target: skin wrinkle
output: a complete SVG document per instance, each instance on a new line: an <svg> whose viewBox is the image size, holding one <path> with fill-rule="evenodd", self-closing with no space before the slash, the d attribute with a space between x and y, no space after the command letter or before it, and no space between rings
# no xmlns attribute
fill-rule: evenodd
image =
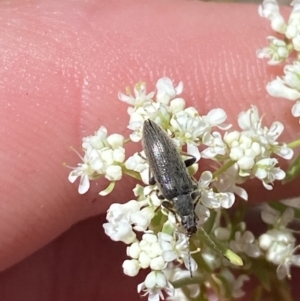
<svg viewBox="0 0 300 301"><path fill-rule="evenodd" d="M107 126L109 133L120 132L128 137L128 132L125 128L127 120L126 105L117 101L117 93L140 80L148 82L152 88L157 79L163 75L171 77L176 84L181 79L185 86L184 96L188 101L189 106L196 106L204 114L214 107L223 107L232 121L241 106L246 110L246 102L253 103L265 93L264 87L274 71L265 67L265 61L259 61L254 70L252 80L260 90L249 91L244 83L250 79L244 72L246 58L250 66L257 64L255 49L262 46L261 39L270 33L269 29L257 15L257 6L248 5L241 15L241 6L220 4L174 1L170 10L170 1L98 1L76 1L46 2L34 1L27 4L10 3L14 8L9 11L8 4L0 3L0 24L3 33L0 48L0 57L5 59L0 74L1 104L0 119L2 131L0 164L5 172L0 181L0 190L3 194L0 213L0 269L5 269L39 249L80 220L106 211L110 203L126 201L133 197L131 190L134 182L124 178L112 195L104 199L98 196L99 189L106 186L106 180L92 185L91 190L84 196L77 195L77 183L71 185L67 180L68 170L62 167L63 162L74 166L78 160L78 156L67 148L72 145L79 151L82 136L93 133L101 124ZM74 233L70 250L66 246L59 262L52 262L62 276L69 277L84 291L85 273L76 277L68 273L67 267L86 260L76 249L78 242ZM106 239L99 242L100 222L89 227L90 239L98 243L99 260L92 258L100 267L106 261L109 244ZM268 107L269 96L261 103L257 103L262 111L267 112L266 121L270 122L277 112L289 112L290 102L276 100L276 106ZM224 70L229 54L238 66L237 82L230 83L232 69ZM80 89L85 76L89 78L89 100L83 104ZM259 200L282 195L282 190L276 189L270 194L260 188ZM41 252L61 252L60 239ZM42 270L43 260L34 262L37 255L30 258L33 268ZM231 52L217 60L221 40L223 49ZM20 265L15 273L25 276L28 270ZM290 139L297 126L296 121L285 136ZM87 257L94 255L90 242L85 253ZM25 289L20 283L11 282L10 286ZM220 28L227 34L227 39L218 35ZM241 20L248 20L242 28L237 27ZM224 79L224 88L220 90L221 74ZM283 121L288 122L292 119L287 113ZM86 233L78 226L75 233ZM99 277L96 267L90 272ZM241 43L248 36L249 45ZM254 197L257 186L249 192ZM292 195L296 190L286 188ZM176 45L171 53L172 40ZM233 42L239 45L230 50ZM184 16L188 19L187 23L181 21ZM8 294L0 299L14 301L7 298ZM121 273L120 265L114 269ZM188 29L183 24L191 24ZM60 264L66 264L63 270ZM49 290L49 296L55 294ZM62 262L67 257L68 263ZM11 27L12 19L16 20ZM119 248L113 245L112 250ZM45 256L45 261L51 257ZM77 239L83 238L78 234ZM58 285L59 289L66 289Z"/></svg>

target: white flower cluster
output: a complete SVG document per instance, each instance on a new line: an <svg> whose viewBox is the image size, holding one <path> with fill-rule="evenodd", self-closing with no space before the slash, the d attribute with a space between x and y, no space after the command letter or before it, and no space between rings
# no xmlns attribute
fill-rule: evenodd
<svg viewBox="0 0 300 301"><path fill-rule="evenodd" d="M300 0L295 0L290 4L294 7L289 18L288 23L285 23L283 16L280 14L278 5L276 0L264 0L262 5L258 7L260 16L264 17L270 20L272 29L277 33L284 35L282 40L272 36L268 36L269 47L264 48L257 51L258 58L269 58L268 64L273 65L279 64L287 59L293 51L296 53L297 59L291 64L284 66L284 76L279 77L267 84L267 91L272 96L285 98L296 102L292 109L292 115L295 117L300 117L300 65L299 61L300 53Z"/></svg>
<svg viewBox="0 0 300 301"><path fill-rule="evenodd" d="M127 251L127 255L132 259L124 260L123 267L124 274L132 277L137 275L140 269L151 269L150 273L146 277L145 281L138 286L138 291L148 295L148 301L157 301L163 297L162 291L164 291L170 296L174 296L174 288L163 271L168 268L168 264L174 262L183 263L187 269L192 272L197 270L197 263L190 256L189 244L188 237L184 234L177 231L177 225L174 215L167 211L168 219L163 225L161 232L155 233L148 229L157 209L160 208L161 201L157 196L157 192L150 186L144 187L137 185L134 191L137 197L138 201L132 200L124 204L112 204L108 210L107 219L108 222L103 225L105 232L112 240L121 241L128 244ZM140 232L144 233L141 240L139 241L135 232ZM198 211L199 213L203 206L199 206ZM208 219L203 217L202 219Z"/></svg>
<svg viewBox="0 0 300 301"><path fill-rule="evenodd" d="M205 139L203 143L209 146L202 153L203 157L213 158L216 152L215 147L224 151L220 154L225 162L229 160L232 162L232 166L221 175L214 185L221 191L230 191L236 193L243 199L247 199L247 195L246 191L235 185L242 182L246 177L255 177L262 181L265 188L269 190L272 189L272 183L276 180L282 180L285 176L285 172L277 166L278 159L270 157L275 154L285 159L291 159L294 151L285 144L280 144L277 140L284 128L283 124L277 121L272 123L270 128L262 126L262 118L260 118L257 107L253 107L245 112L239 114L238 121L241 131L226 132L223 140L218 133L209 139L214 141L217 135L217 142L207 143Z"/></svg>
<svg viewBox="0 0 300 301"><path fill-rule="evenodd" d="M183 90L183 83L181 82L175 88L170 78L164 77L159 79L156 85L157 90L155 99L154 100L155 92L146 93L146 83L140 83L136 84L134 90L134 95L126 95L119 92L119 99L131 106L128 110L130 117L128 128L134 131L130 136L132 141L137 142L141 140L143 124L145 120L150 119L154 121L174 137L174 141L179 147L186 145L188 154L193 155L198 161L200 158L200 152L198 148L205 134L209 133L214 126L220 129L226 129L231 127L223 123L227 117L225 111L221 109L216 109L212 110L206 115L200 116L197 110L193 107L185 108L186 104L185 99L177 97Z"/></svg>
<svg viewBox="0 0 300 301"><path fill-rule="evenodd" d="M125 157L125 150L123 147L124 141L124 137L118 134L113 134L107 137L107 129L102 125L94 135L83 138L82 147L85 152L84 157L78 156L82 159L83 163L79 163L78 166L73 168L69 175L69 182L74 183L79 176L80 180L78 191L81 195L85 193L90 189L90 180L98 179L102 175L112 183L104 190L99 193L102 195L106 195L113 189L114 183L122 178L122 168Z"/></svg>
<svg viewBox="0 0 300 301"><path fill-rule="evenodd" d="M277 166L278 161L272 155L277 155L285 159L290 159L294 152L284 144L276 142L285 127L279 122L274 122L270 128L262 126L262 120L259 116L257 108L253 107L239 115L238 120L240 131L229 131L231 126L225 123L227 115L221 108L211 110L207 115L200 115L194 107L186 107L186 101L178 95L184 90L181 82L175 87L169 78L163 77L156 83L156 92L146 93L146 83L137 83L132 94L128 88L126 95L119 92L119 99L130 105L128 111L130 118L128 127L132 132L130 140L138 143L142 138L144 120L150 119L162 127L171 138L180 151L186 146L188 156L194 156L198 160L213 160L215 172L204 171L198 179L193 178L197 194L201 195L194 208L198 228L204 226L211 216L233 206L236 194L245 199L248 197L246 190L238 186L247 179L255 177L261 180L266 189L272 189L273 181L284 179L285 172ZM197 245L190 252L190 243L185 229L180 225L181 219L175 211L164 206L164 202L160 197L157 185L149 185L149 166L143 150L125 159L124 136L117 134L107 136L107 131L103 126L93 135L83 139L82 147L85 153L81 163L70 172L69 179L72 183L80 176L79 193L84 193L90 188L90 181L103 176L112 183L99 193L104 196L112 191L116 182L126 174L142 180L146 186L136 185L134 191L135 199L123 204L112 204L107 213L107 222L103 226L106 234L114 241L121 241L127 245L127 254L129 258L123 262L123 272L129 276L136 276L141 269L148 269L149 273L144 282L138 286L138 292L148 295L148 301L157 301L167 295L171 298L176 297L176 292L171 282L174 278L169 271L174 264L185 275L184 271L197 274L198 263L190 255L200 251ZM237 253L242 253L254 258L261 254L257 242L250 231L243 231L229 234L235 239L227 235L227 246ZM236 280L231 273L224 271L224 276L219 276L227 281L227 285L232 287L232 297L242 296L241 284L248 278L241 274ZM189 169L190 174L195 175L198 169L198 163L194 163ZM214 222L214 229L220 228L220 218ZM215 238L223 240L222 236L215 230Z"/></svg>
<svg viewBox="0 0 300 301"><path fill-rule="evenodd" d="M174 288L168 280L163 271L168 265L168 263L174 262L184 263L185 267L191 271L197 271L197 263L190 256L189 243L188 238L185 234L177 232L174 227L175 223L165 222L163 231L156 234L150 230L146 230L153 218L156 206L149 206L149 201L137 201L133 200L123 204L112 204L108 212L107 217L108 222L103 225L105 232L112 240L121 241L129 245L127 248L127 254L131 259L125 260L123 264L123 270L125 274L132 277L137 275L140 269L151 269L144 282L138 286L138 291L149 295L149 301L157 301L162 295L163 290L170 296L174 296ZM144 232L140 241L139 241L134 231Z"/></svg>
<svg viewBox="0 0 300 301"><path fill-rule="evenodd" d="M234 239L235 240L230 241L229 247L235 252L239 254L244 252L247 256L255 258L259 256L260 256L261 253L258 244L257 240L255 238L254 234L250 231L246 230L248 231L243 232L243 233L239 231L235 232Z"/></svg>
<svg viewBox="0 0 300 301"><path fill-rule="evenodd" d="M283 17L280 13L278 4L276 0L264 0L263 3L259 7L259 15L270 20L271 22L271 28L277 33L284 35L283 40L280 40L274 37L267 37L270 42L270 46L261 50L257 52L258 57L261 58L265 57L270 59L268 63L272 65L277 64L285 60L293 50L300 51L300 0L295 0L290 4L294 7L291 13L287 25Z"/></svg>
<svg viewBox="0 0 300 301"><path fill-rule="evenodd" d="M176 88L170 79L165 77L158 80L156 85L157 93L146 93L146 84L140 83L135 86L133 96L128 89L127 95L120 93L119 98L130 105L128 112L130 116L129 128L134 132L130 135L131 141L140 141L142 137L142 129L144 121L150 118L165 129L179 149L186 144L188 154L202 160L206 159L213 160L225 166L216 179L210 171L203 172L198 181L198 189L201 194L201 198L194 211L198 218L198 226L203 225L208 219L210 215L210 210L225 209L231 208L235 201L234 192L247 200L247 194L245 190L237 186L248 177L258 177L267 189L271 189L273 181L283 179L285 173L277 166L277 159L271 157L274 153L288 160L294 152L284 144L277 143L277 139L283 131L283 125L278 122L274 122L269 129L263 126L256 107L240 114L238 121L241 131L226 132L223 135L213 129L229 130L230 125L225 124L226 114L223 109L214 109L204 116L199 115L196 109L192 107L185 108L185 100L177 96L184 90L181 82ZM175 293L167 276L167 270L172 262L183 262L186 268L194 272L197 268L196 262L190 257L187 237L178 226L177 221L179 217L162 206L162 200L158 199L157 186L149 186L143 187L138 184L134 190L137 201L131 201L123 205L113 204L110 208L107 215L108 223L104 224L105 231L113 240L122 241L128 245L127 254L130 258L123 263L124 273L130 276L135 276L142 269L149 268L151 271L144 283L137 289L149 295L149 300L158 300L162 295L162 291L166 291L170 295ZM257 257L260 253L256 242L250 232L242 234L237 233L235 240L231 245L237 252L244 251L248 256ZM125 168L139 173L144 183L148 184L149 167L143 153L136 153L125 161ZM168 218L161 225L157 232L151 231L151 221L160 210ZM136 230L144 233L140 242L135 234ZM198 167L197 163L193 165L193 175Z"/></svg>
<svg viewBox="0 0 300 301"><path fill-rule="evenodd" d="M265 233L259 237L259 245L261 249L265 251L265 256L267 260L278 266L277 271L277 278L282 279L286 277L291 278L290 269L292 265L300 267L300 254L298 255L294 254L300 249L300 245L296 246L296 239L293 234L293 230L287 228L287 225L293 220L294 216L294 210L289 207L281 215L276 211L269 208L265 211L262 211L262 218L264 222L272 226L272 228Z"/></svg>
<svg viewBox="0 0 300 301"><path fill-rule="evenodd" d="M247 230L245 223L241 223L238 228L239 229L234 229L235 232L230 228L219 227L214 230L214 234L217 239L225 243L229 246L231 250L238 254L242 255L244 254L252 258L256 258L261 255L261 251L259 247L258 242L254 235L251 231Z"/></svg>

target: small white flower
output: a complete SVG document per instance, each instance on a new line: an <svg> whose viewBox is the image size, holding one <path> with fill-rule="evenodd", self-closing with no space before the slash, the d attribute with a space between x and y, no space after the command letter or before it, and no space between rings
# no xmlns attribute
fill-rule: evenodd
<svg viewBox="0 0 300 301"><path fill-rule="evenodd" d="M257 132L261 127L261 119L259 115L258 109L256 106L252 106L251 108L246 111L241 112L238 117L238 123L240 128L245 131L256 134Z"/></svg>
<svg viewBox="0 0 300 301"><path fill-rule="evenodd" d="M127 93L125 94L119 92L118 96L119 100L120 100L134 107L139 107L141 106L145 103L150 101L151 102L154 95L154 92L150 92L149 94L146 94L146 83L142 82L135 84L134 91L134 97L131 93L129 88L127 88ZM131 115L133 109L131 106L128 110L128 114Z"/></svg>
<svg viewBox="0 0 300 301"><path fill-rule="evenodd" d="M251 278L247 275L241 274L243 275L239 275L235 280L233 284L232 296L235 298L240 298L245 295L245 293L242 289L244 282L251 280L249 279Z"/></svg>
<svg viewBox="0 0 300 301"><path fill-rule="evenodd" d="M221 241L226 241L224 242L228 241L231 235L231 231L227 228L222 227L218 227L213 231L215 232L213 232L216 238Z"/></svg>
<svg viewBox="0 0 300 301"><path fill-rule="evenodd" d="M237 195L243 199L248 201L248 195L247 191L243 188L236 185L237 184L241 184L245 181L237 174L239 169L237 164L234 164L219 176L217 178L213 183L213 186L217 188L219 192L231 192Z"/></svg>
<svg viewBox="0 0 300 301"><path fill-rule="evenodd" d="M239 176L246 176L250 174L250 171L253 167L255 163L255 158L262 152L261 147L253 138L252 140L251 135L244 132L240 133L239 134L236 130L233 134L229 133L225 133L224 140L230 149L229 156L231 160L236 162L239 168Z"/></svg>
<svg viewBox="0 0 300 301"><path fill-rule="evenodd" d="M215 209L221 208L228 209L232 207L234 203L235 199L234 194L232 193L215 193L211 190L206 193L202 195L201 196L201 200L202 204L208 208Z"/></svg>
<svg viewBox="0 0 300 301"><path fill-rule="evenodd" d="M300 255L295 255L295 254L300 248L300 246L294 247L293 245L289 245L284 251L285 255L284 257L282 253L282 261L278 267L276 273L277 271L277 276L279 279L283 279L286 277L291 278L290 269L291 266L293 265L299 267L300 267Z"/></svg>
<svg viewBox="0 0 300 301"><path fill-rule="evenodd" d="M277 272L277 276L280 280L286 277L290 278L290 265L300 266L300 255L295 255L296 251L300 248L300 246L295 247L296 238L292 234L290 230L284 229L273 229L268 231L264 234L259 237L259 244L262 249L266 251L266 259L276 265L278 265Z"/></svg>
<svg viewBox="0 0 300 301"><path fill-rule="evenodd" d="M198 203L194 210L196 215L198 219L197 221L197 225L200 226L202 225L209 219L210 215L210 210L206 207Z"/></svg>
<svg viewBox="0 0 300 301"><path fill-rule="evenodd" d="M71 183L73 183L78 179L76 178L80 177L79 187L78 188L78 192L79 194L83 194L87 192L90 188L90 184L89 180L96 178L97 176L98 171L103 167L103 162L100 157L98 153L95 149L89 148L86 152L83 158L79 155L83 162L84 163L78 163L78 167L72 169L74 170L70 172L68 179Z"/></svg>
<svg viewBox="0 0 300 301"><path fill-rule="evenodd" d="M196 157L196 161L200 159L200 153L197 146L199 145L201 136L204 133L209 130L209 124L202 119L199 115L196 109L192 108L188 108L183 111L178 112L171 118L170 123L172 127L172 132L175 136L175 140L177 140L178 146L182 146L185 142L187 145L187 152L192 155Z"/></svg>
<svg viewBox="0 0 300 301"><path fill-rule="evenodd" d="M265 58L269 59L268 64L271 65L275 65L280 63L286 59L289 56L290 52L288 47L284 41L271 36L267 37L267 38L270 44L269 47L263 48L264 49L259 49L256 54L258 58Z"/></svg>
<svg viewBox="0 0 300 301"><path fill-rule="evenodd" d="M134 230L139 231L146 231L146 230L150 224L155 214L154 208L152 208L148 206L144 208L139 211L133 212L131 215L131 220L134 225Z"/></svg>
<svg viewBox="0 0 300 301"><path fill-rule="evenodd" d="M266 87L267 91L271 96L281 98L285 98L291 100L296 100L300 99L300 92L293 88L288 87L284 81L281 78L277 77L276 79L268 83Z"/></svg>
<svg viewBox="0 0 300 301"><path fill-rule="evenodd" d="M106 234L107 235L114 241L121 241L125 243L125 244L129 244L136 240L136 235L132 230L132 228L130 223L126 221L121 221L117 223L104 223L103 226L104 229Z"/></svg>
<svg viewBox="0 0 300 301"><path fill-rule="evenodd" d="M295 50L298 51L300 51L300 8L299 4L295 4L297 5L294 5L293 11L291 12L287 28L285 34L288 39L292 40L293 45Z"/></svg>
<svg viewBox="0 0 300 301"><path fill-rule="evenodd" d="M274 0L264 0L262 5L259 6L259 15L270 20L272 29L280 33L285 33L286 27L286 25L283 17L281 16L277 2Z"/></svg>
<svg viewBox="0 0 300 301"><path fill-rule="evenodd" d="M300 62L294 60L293 65L286 65L284 68L284 72L285 74L283 78L284 81L288 86L297 90L300 91L300 77L299 79L300 73Z"/></svg>
<svg viewBox="0 0 300 301"><path fill-rule="evenodd" d="M219 132L215 132L211 133L208 132L203 135L203 141L202 141L204 145L209 146L201 152L202 157L205 158L209 158L211 159L219 155L223 156L224 155L226 154L227 148L226 144L225 144L221 135Z"/></svg>
<svg viewBox="0 0 300 301"><path fill-rule="evenodd" d="M115 203L111 204L110 208L108 209L106 218L109 222L114 223L123 220L129 222L131 222L131 215L132 213L140 210L141 205L142 204L134 200L129 201L129 202L122 204Z"/></svg>
<svg viewBox="0 0 300 301"><path fill-rule="evenodd" d="M159 207L161 206L163 200L161 200L158 196L157 189L158 189L156 185L152 186L148 186L142 187L141 185L137 184L133 191L135 196L137 197L139 201L143 201L147 203L150 207L152 207L154 211Z"/></svg>
<svg viewBox="0 0 300 301"><path fill-rule="evenodd" d="M286 98L290 100L298 100L300 97L300 62L295 61L292 65L287 65L284 67L284 71L285 75L281 78L278 77L267 85L267 90L270 95L276 97L281 97Z"/></svg>
<svg viewBox="0 0 300 301"><path fill-rule="evenodd" d="M278 259L278 253L280 257L280 254L282 249L291 244L294 244L296 240L294 236L292 234L290 230L284 229L271 229L266 232L259 237L259 244L260 248L266 251L268 251L267 256L268 260L272 261L275 263L279 263L281 259Z"/></svg>
<svg viewBox="0 0 300 301"><path fill-rule="evenodd" d="M133 142L137 142L141 140L142 136L142 130L144 122L147 118L152 120L163 128L165 124L169 124L169 121L171 117L170 108L165 105L161 103L151 102L146 102L143 106L138 108L131 114L129 123L128 128L134 131L130 134L130 138Z"/></svg>
<svg viewBox="0 0 300 301"><path fill-rule="evenodd" d="M240 253L244 253L253 258L258 257L260 254L260 250L256 240L252 232L246 230L243 234L239 231L237 231L234 236L234 240L230 241L229 245L231 249L235 252Z"/></svg>
<svg viewBox="0 0 300 301"><path fill-rule="evenodd" d="M121 179L122 177L122 168L120 166L116 165L111 165L106 168L106 172L105 177L110 181L117 181Z"/></svg>
<svg viewBox="0 0 300 301"><path fill-rule="evenodd" d="M228 130L231 126L230 124L226 124L224 123L227 118L227 114L226 113L223 109L219 108L217 108L212 110L205 116L203 116L203 119L208 123L210 127L216 127L223 130Z"/></svg>
<svg viewBox="0 0 300 301"><path fill-rule="evenodd" d="M135 245L133 251L131 248L127 250L127 254L129 254L133 253L134 256L138 255L138 259L140 267L144 269L149 267L154 270L161 270L165 268L166 264L166 263L162 256L162 250L159 243L158 238L157 236L150 231L148 231L148 233L143 234L142 239L139 243L139 250Z"/></svg>
<svg viewBox="0 0 300 301"><path fill-rule="evenodd" d="M115 150L121 148L119 147L123 147L124 143L124 136L123 136L119 134L112 134L107 137L107 142L111 148ZM123 158L122 162L124 160Z"/></svg>
<svg viewBox="0 0 300 301"><path fill-rule="evenodd" d="M147 205L147 201L139 202L133 200L123 204L112 204L109 209L106 217L108 222L103 225L105 232L112 240L117 241L122 241L127 244L129 244L135 241L136 235L133 231L133 229L137 231L145 231L149 225L154 215L154 209L147 207L141 208L146 205Z"/></svg>
<svg viewBox="0 0 300 301"><path fill-rule="evenodd" d="M222 269L222 270L220 273L223 279L225 279L230 288L231 294L233 298L240 298L245 295L245 293L242 289L243 285L245 281L249 281L250 279L247 275L241 274L243 275L239 275L236 279L232 272L228 269Z"/></svg>
<svg viewBox="0 0 300 301"><path fill-rule="evenodd" d="M176 87L175 88L170 78L166 77L163 77L158 80L156 84L157 93L156 94L156 101L165 105L168 105L170 101L178 95L182 93L183 89L183 83L179 82L178 86Z"/></svg>
<svg viewBox="0 0 300 301"><path fill-rule="evenodd" d="M124 136L117 134L113 134L107 137L107 130L105 127L101 126L97 132L92 136L88 136L83 138L82 146L85 151L85 154L83 158L78 154L83 161L83 163L79 163L77 167L69 174L69 181L73 183L79 177L81 177L78 190L80 194L87 192L90 186L89 180L92 180L98 178L103 175L110 181L112 182L106 189L101 191L99 195L105 195L111 192L114 187L115 181L119 181L122 177L122 169L120 165L122 165L125 158L125 149L123 148L124 140Z"/></svg>
<svg viewBox="0 0 300 301"><path fill-rule="evenodd" d="M199 181L199 190L201 193L201 202L205 207L213 209L223 208L227 209L231 207L234 203L235 199L234 194L230 192L220 193L215 193L209 186L213 180L213 177L211 172L207 171L202 173L200 178Z"/></svg>
<svg viewBox="0 0 300 301"><path fill-rule="evenodd" d="M156 257L151 260L150 267L153 270L157 270L155 271L162 270L166 267L166 263L163 257L161 256L157 256L159 257Z"/></svg>
<svg viewBox="0 0 300 301"><path fill-rule="evenodd" d="M161 103L157 103L159 102L155 103L148 103L143 106L143 108L146 114L146 118L144 119L150 119L154 121L157 124L164 128L165 128L166 123L168 126L171 115L170 108L167 106Z"/></svg>
<svg viewBox="0 0 300 301"><path fill-rule="evenodd" d="M99 150L103 148L108 146L107 141L107 130L104 126L100 126L100 127L93 135L85 137L82 140L82 148L86 150L90 148L96 149Z"/></svg>
<svg viewBox="0 0 300 301"><path fill-rule="evenodd" d="M134 260L125 260L122 265L124 274L128 276L133 277L137 275L140 269L139 262L137 260L133 259Z"/></svg>
<svg viewBox="0 0 300 301"><path fill-rule="evenodd" d="M266 223L273 226L274 228L284 230L289 223L294 219L294 212L293 208L289 207L281 214L281 213L269 207L266 208L268 209L262 210L261 215L262 220Z"/></svg>
<svg viewBox="0 0 300 301"><path fill-rule="evenodd" d="M148 231L150 232L143 234L142 239L140 243L140 247L142 251L144 251L148 252L150 257L153 258L154 258L162 254L162 251L158 242L158 238L152 231Z"/></svg>
<svg viewBox="0 0 300 301"><path fill-rule="evenodd" d="M135 153L134 155L128 158L125 162L125 166L128 170L132 170L136 172L140 173L142 181L146 184L150 183L149 182L149 165L146 159L145 158L145 154L144 156L140 153Z"/></svg>
<svg viewBox="0 0 300 301"><path fill-rule="evenodd" d="M166 262L171 262L175 260L179 261L180 263L182 259L187 269L192 271L196 271L198 267L196 261L191 257L189 249L189 243L188 239L189 239L186 235L182 233L178 233L175 237L170 235L166 233L161 232L157 235L163 252L162 255Z"/></svg>
<svg viewBox="0 0 300 301"><path fill-rule="evenodd" d="M182 98L176 98L172 100L171 99L170 105L170 109L172 113L172 114L176 114L176 113L184 110L186 105L186 103L184 99Z"/></svg>
<svg viewBox="0 0 300 301"><path fill-rule="evenodd" d="M143 292L143 296L148 295L148 301L159 301L160 297L163 301L164 299L163 290L166 294L171 297L174 295L175 290L171 283L167 280L165 274L159 271L152 271L147 275L145 280L144 282L139 284L137 288L138 293L139 293Z"/></svg>
<svg viewBox="0 0 300 301"><path fill-rule="evenodd" d="M266 189L270 190L273 188L272 185L275 180L280 180L284 179L285 175L285 172L281 169L279 167L275 167L278 161L274 158L267 158L260 160L256 163L255 167L255 171L254 173L257 178L261 180L262 180L263 184Z"/></svg>
<svg viewBox="0 0 300 301"><path fill-rule="evenodd" d="M129 256L134 259L138 259L141 252L141 250L140 245L138 241L135 242L131 244L131 245L127 247L126 252L127 256Z"/></svg>
<svg viewBox="0 0 300 301"><path fill-rule="evenodd" d="M239 126L245 131L240 135L239 141L243 139L243 149L247 149L251 143L251 153L248 153L248 155L258 156L261 155L267 157L273 152L278 155L286 159L291 159L293 155L293 150L287 147L286 144L280 144L277 140L282 133L284 128L283 123L276 121L272 123L269 129L262 126L262 118L260 118L257 107L253 106L250 110L240 113L238 120ZM247 140L246 135L251 140L244 144ZM241 142L238 143L241 145Z"/></svg>

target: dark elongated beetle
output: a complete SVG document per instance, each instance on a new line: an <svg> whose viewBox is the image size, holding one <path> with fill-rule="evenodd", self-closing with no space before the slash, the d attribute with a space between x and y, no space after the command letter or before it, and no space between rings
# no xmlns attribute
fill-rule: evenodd
<svg viewBox="0 0 300 301"><path fill-rule="evenodd" d="M194 211L195 204L199 198L199 193L197 190L197 186L193 181L186 168L191 165L196 161L195 156L185 161L184 162L176 146L172 140L162 128L153 121L149 120L144 121L143 130L143 144L145 153L150 166L150 170L153 176L150 180L150 184L156 183L163 197L169 201L162 204L168 203L166 207L172 211L180 217L182 226L186 229L188 237L197 232L197 217Z"/></svg>

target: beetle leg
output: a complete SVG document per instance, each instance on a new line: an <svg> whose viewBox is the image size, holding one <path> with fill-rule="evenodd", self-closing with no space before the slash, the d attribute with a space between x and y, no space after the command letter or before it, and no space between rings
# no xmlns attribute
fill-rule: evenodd
<svg viewBox="0 0 300 301"><path fill-rule="evenodd" d="M166 208L167 209L172 212L174 210L173 205L170 201L164 201L163 203L162 201L162 206Z"/></svg>
<svg viewBox="0 0 300 301"><path fill-rule="evenodd" d="M192 199L194 200L195 206L197 205L201 197L201 193L197 190L195 189L191 194Z"/></svg>
<svg viewBox="0 0 300 301"><path fill-rule="evenodd" d="M197 222L199 219L197 215L195 213L195 209L200 200L201 196L201 193L197 192L199 191L194 191L191 195L194 200L194 215L196 219Z"/></svg>
<svg viewBox="0 0 300 301"><path fill-rule="evenodd" d="M190 158L185 160L184 159L184 163L186 167L187 168L193 165L196 161L196 157L194 157L194 156L184 152L182 152L180 153ZM191 177L194 183L195 183L194 187L195 189L198 188L198 183L194 177L193 176Z"/></svg>
<svg viewBox="0 0 300 301"><path fill-rule="evenodd" d="M149 174L149 185L155 185L156 182L153 176L151 178Z"/></svg>
<svg viewBox="0 0 300 301"><path fill-rule="evenodd" d="M192 165L196 162L196 157L185 152L181 152L181 154L187 157L189 157L188 159L184 160L185 165L187 168Z"/></svg>
<svg viewBox="0 0 300 301"><path fill-rule="evenodd" d="M164 201L163 203L162 201L162 206L172 213L175 217L176 223L179 224L180 224L180 221L178 220L178 216L173 206L173 203L169 201Z"/></svg>

